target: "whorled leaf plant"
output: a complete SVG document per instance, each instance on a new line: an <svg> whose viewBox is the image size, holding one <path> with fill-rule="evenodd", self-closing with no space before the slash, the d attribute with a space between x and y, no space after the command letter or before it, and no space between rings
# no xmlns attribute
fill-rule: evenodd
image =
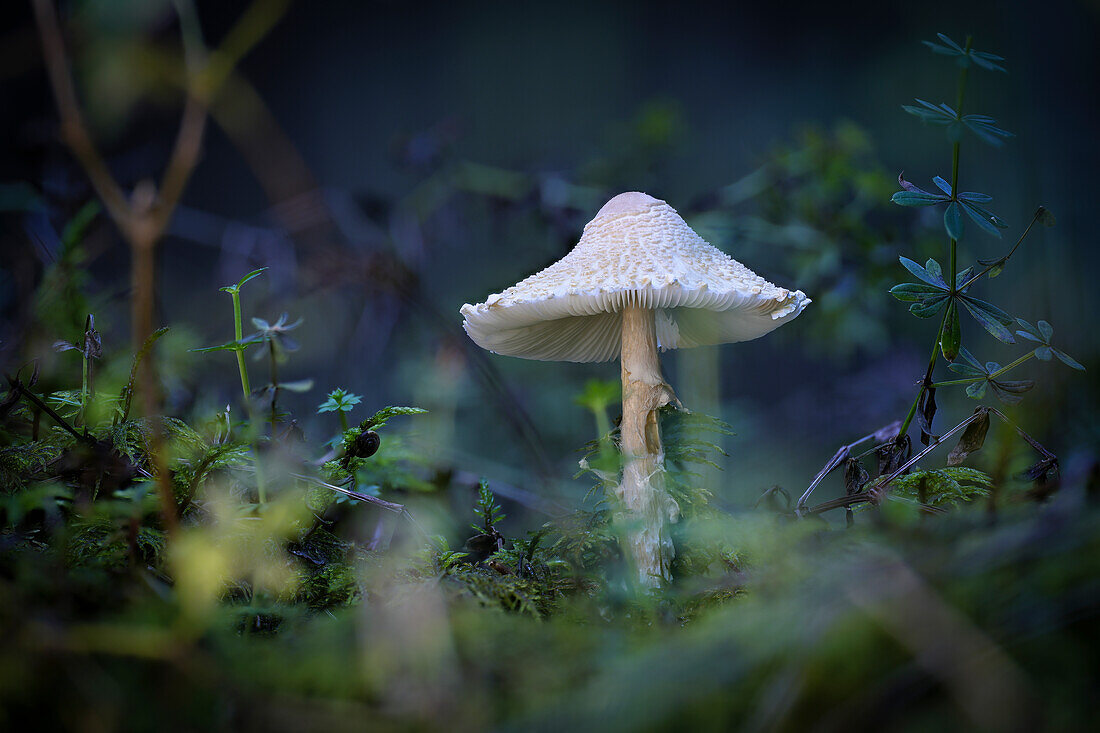
<svg viewBox="0 0 1100 733"><path fill-rule="evenodd" d="M1015 405L1035 383L1028 379L1010 379L1004 376L1032 358L1049 361L1055 358L1074 369L1085 370L1081 364L1051 343L1055 329L1044 319L1032 325L971 292L983 278L993 279L1001 273L1036 223L1049 227L1055 224L1053 215L1041 205L1009 251L962 268L958 264L958 242L976 232L999 238L1008 224L985 206L993 197L977 191L960 190L960 151L967 134L998 148L1014 135L998 127L996 120L983 114L963 114L970 69L1005 72L1000 56L972 49L971 37L961 46L942 33L938 42L924 42L934 53L954 58L959 68L954 106L917 99L917 105L903 105L903 109L925 123L945 128L952 150L950 181L938 175L931 178L936 190L924 190L899 175L900 190L891 196L893 203L907 207L943 207L943 224L947 240L946 265L932 257L923 265L902 255L899 262L917 281L897 284L889 290L896 299L909 303L909 312L920 318L939 318L928 363L911 406L903 419L842 447L815 477L797 503L796 515L811 515L839 507L850 509L853 504L879 501L888 487L904 491L916 487L918 504L928 513L943 510L940 505L978 496L991 483L976 481L977 489L964 491L944 479L954 475L927 471L908 473L919 461L956 432L967 429L948 461L949 467L957 466L967 455L981 448L991 414L1007 422L1008 418L994 408L983 405L959 424L936 437L932 425L937 412L936 391L941 387L965 385L968 397L981 400L990 392L1004 404ZM1015 345L1017 337L1038 344L1030 351L1004 366L992 361L982 362L963 345L962 317L963 312L999 341ZM841 466L846 466L847 495L810 508L806 501L825 476ZM1014 425L1016 432L1041 455L1027 475L1041 481L1057 469L1057 457ZM925 448L913 456L907 430L916 419ZM960 378L934 381L935 370L941 356ZM873 454L877 460L877 478L873 479L858 461ZM875 444L862 454L853 455L854 449L871 440ZM944 485L951 490L941 497Z"/></svg>
<svg viewBox="0 0 1100 733"><path fill-rule="evenodd" d="M959 68L955 107L916 99L917 105L903 105L903 109L928 124L945 127L952 146L951 181L936 175L933 179L937 191L923 190L899 175L900 190L891 197L895 204L910 207L943 206L943 224L948 240L946 273L939 262L930 258L924 266L903 256L899 262L919 281L897 284L889 291L899 300L910 303L909 311L919 318L941 317L927 367L914 401L900 427L897 440L902 442L913 419L917 418L925 445L932 439L931 424L936 412L935 389L949 385L968 384L967 395L978 400L985 396L987 385L1004 404L1015 404L1034 383L1030 380L1005 380L1000 377L1034 357L1047 361L1054 355L1070 367L1083 370L1082 365L1049 344L1054 329L1044 320L1037 327L1014 317L992 303L974 296L970 291L984 277L994 278L999 275L1036 222L1053 227L1055 218L1043 207L1039 207L1021 236L1008 252L992 259L982 259L960 271L957 262L958 242L969 234L968 222L982 233L999 238L1008 224L983 206L993 199L986 193L959 190L961 146L967 132L983 142L998 147L1014 135L998 127L995 119L986 115L962 114L970 68L1004 72L1002 56L974 50L970 36L962 46L943 34L938 34L939 42L924 42L934 53L954 57ZM1014 344L1017 335L1040 344L1036 349L1003 367L993 361L983 364L962 346L961 314L965 312L999 341ZM964 378L937 382L932 379L940 355Z"/></svg>

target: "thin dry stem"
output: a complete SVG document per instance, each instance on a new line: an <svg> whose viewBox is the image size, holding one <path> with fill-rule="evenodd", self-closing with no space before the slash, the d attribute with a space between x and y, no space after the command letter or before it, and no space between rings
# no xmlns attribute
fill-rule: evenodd
<svg viewBox="0 0 1100 733"><path fill-rule="evenodd" d="M50 0L31 0L39 32L50 85L58 107L62 140L70 147L130 248L132 256L131 337L137 350L154 330L156 282L156 249L200 157L207 118L207 103L235 65L269 30L287 9L287 0L256 0L226 37L223 48L208 57L203 50L190 4L177 3L184 37L185 85L186 98L177 136L158 190L152 182L141 182L129 199L112 174L86 127L70 69L56 9ZM174 494L162 448L154 359L148 358L141 363L140 380L144 412L152 422L152 459L156 467L164 521L170 532L177 526Z"/></svg>

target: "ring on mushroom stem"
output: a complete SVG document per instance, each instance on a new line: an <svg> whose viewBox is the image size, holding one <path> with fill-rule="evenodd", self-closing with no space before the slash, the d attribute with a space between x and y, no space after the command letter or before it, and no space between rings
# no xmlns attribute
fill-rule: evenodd
<svg viewBox="0 0 1100 733"><path fill-rule="evenodd" d="M583 236L571 252L556 263L476 305L462 306L463 327L474 342L493 353L537 360L587 362L620 359L623 394L621 441L624 462L621 480L616 492L626 530L626 548L641 586L654 588L671 579L670 564L675 552L666 526L678 516L678 507L664 489L664 457L657 411L676 397L661 373L658 351L752 340L797 317L811 300L802 292L778 288L703 240L667 203L640 192L627 192L610 199L584 228Z"/></svg>

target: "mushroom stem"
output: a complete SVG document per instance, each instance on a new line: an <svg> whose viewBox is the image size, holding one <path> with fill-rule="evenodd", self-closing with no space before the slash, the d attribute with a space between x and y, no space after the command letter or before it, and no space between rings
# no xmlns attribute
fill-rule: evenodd
<svg viewBox="0 0 1100 733"><path fill-rule="evenodd" d="M666 524L671 517L669 500L664 491L664 451L661 440L658 409L671 401L672 391L662 376L658 354L654 310L630 304L622 309L622 339L621 366L623 415L620 430L624 461L622 479L617 491L627 528L625 541L627 553L633 563L641 586L654 588L671 579L670 570L673 548Z"/></svg>

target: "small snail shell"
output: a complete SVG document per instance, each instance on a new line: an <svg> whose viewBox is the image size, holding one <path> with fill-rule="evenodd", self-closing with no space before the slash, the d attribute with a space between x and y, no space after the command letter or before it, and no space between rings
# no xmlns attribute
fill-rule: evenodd
<svg viewBox="0 0 1100 733"><path fill-rule="evenodd" d="M373 431L363 431L356 439L351 451L352 455L361 458L369 457L376 453L380 446L380 439L378 434Z"/></svg>

